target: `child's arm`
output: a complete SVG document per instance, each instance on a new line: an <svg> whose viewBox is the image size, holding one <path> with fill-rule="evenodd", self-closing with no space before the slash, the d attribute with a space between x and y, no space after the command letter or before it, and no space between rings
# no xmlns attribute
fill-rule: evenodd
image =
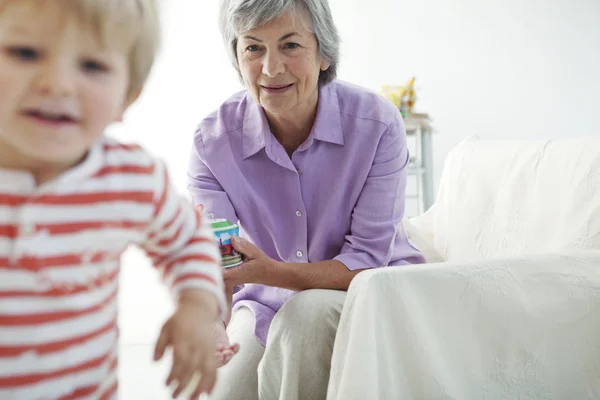
<svg viewBox="0 0 600 400"><path fill-rule="evenodd" d="M140 245L148 255L177 300L189 289L200 289L212 293L217 299L221 313L226 312L222 270L220 266L220 254L215 242L214 235L205 217L184 198L178 195L170 184L168 174L162 163L157 162L154 176L157 183L155 193L155 208L153 217L146 236L146 240Z"/></svg>
<svg viewBox="0 0 600 400"><path fill-rule="evenodd" d="M200 378L194 390L195 396L211 391L216 380L216 349L213 331L215 322L221 313L221 319L227 310L219 252L211 228L199 211L194 209L190 202L177 195L169 183L168 173L161 163L157 163L155 174L157 185L155 196L155 209L146 238L141 246L151 258L154 264L160 271L165 281L177 299L176 311L163 327L156 346L155 359L160 359L168 346L172 347L173 355L173 364L167 381L167 385L174 381L178 383L174 396L178 396L194 376L199 374Z"/></svg>

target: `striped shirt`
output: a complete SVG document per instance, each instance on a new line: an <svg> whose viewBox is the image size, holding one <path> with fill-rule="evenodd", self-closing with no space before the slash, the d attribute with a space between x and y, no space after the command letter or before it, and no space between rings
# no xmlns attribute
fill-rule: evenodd
<svg viewBox="0 0 600 400"><path fill-rule="evenodd" d="M145 250L175 296L181 289L200 288L216 294L223 312L226 308L223 290L222 272L218 264L220 255L210 227L184 198L178 196L170 185L165 167L138 146L121 144L106 137L92 148L84 162L52 181L37 187L31 174L0 169L0 399L112 399L117 397L116 369L118 360L117 296L121 254L131 243Z"/></svg>

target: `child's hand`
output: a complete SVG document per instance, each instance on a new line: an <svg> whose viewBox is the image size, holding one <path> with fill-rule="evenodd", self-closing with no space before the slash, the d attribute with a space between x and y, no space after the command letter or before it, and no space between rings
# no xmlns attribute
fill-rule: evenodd
<svg viewBox="0 0 600 400"><path fill-rule="evenodd" d="M156 345L154 359L158 360L162 358L167 347L172 346L173 364L165 385L170 386L172 382L177 381L177 387L173 394L173 398L177 398L190 382L195 375L199 375L199 380L190 398L195 400L203 393L210 393L215 387L217 362L215 355L216 349L214 334L214 328L217 312L217 302L213 295L201 290L187 290L181 295L177 309L164 325Z"/></svg>
<svg viewBox="0 0 600 400"><path fill-rule="evenodd" d="M224 324L221 322L216 322L214 329L214 335L216 343L217 349L216 357L217 363L217 367L221 367L227 364L235 354L237 354L240 348L239 343L231 344L227 333Z"/></svg>

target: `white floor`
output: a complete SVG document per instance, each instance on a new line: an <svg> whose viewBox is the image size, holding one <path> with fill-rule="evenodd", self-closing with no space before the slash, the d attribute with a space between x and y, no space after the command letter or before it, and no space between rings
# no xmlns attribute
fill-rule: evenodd
<svg viewBox="0 0 600 400"><path fill-rule="evenodd" d="M120 356L119 377L120 382L119 399L165 400L171 398L170 393L165 386L164 382L167 376L169 366L168 359L156 364L152 362L152 345L141 345L130 344L121 346Z"/></svg>

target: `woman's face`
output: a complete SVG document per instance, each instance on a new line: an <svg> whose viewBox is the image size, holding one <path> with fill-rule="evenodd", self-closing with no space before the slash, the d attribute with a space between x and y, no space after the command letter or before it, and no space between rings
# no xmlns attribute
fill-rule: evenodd
<svg viewBox="0 0 600 400"><path fill-rule="evenodd" d="M260 27L251 30L240 35L237 46L238 60L242 77L246 86L260 105L268 112L275 114L286 114L299 112L306 108L310 110L315 107L318 99L318 82L320 71L329 68L329 63L323 60L318 53L318 44L315 36L309 29L309 21L303 13L292 13L283 15Z"/></svg>

